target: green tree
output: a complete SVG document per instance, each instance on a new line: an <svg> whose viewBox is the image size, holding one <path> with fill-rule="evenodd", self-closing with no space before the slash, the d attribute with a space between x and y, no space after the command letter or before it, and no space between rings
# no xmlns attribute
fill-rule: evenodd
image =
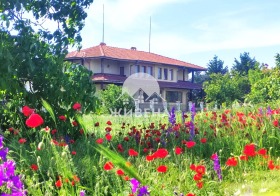
<svg viewBox="0 0 280 196"><path fill-rule="evenodd" d="M279 67L280 69L280 55L278 52L275 57L275 61L276 67Z"/></svg>
<svg viewBox="0 0 280 196"><path fill-rule="evenodd" d="M212 60L211 59L207 65L207 74L210 75L213 73L214 73L218 74L216 73L226 74L228 71L228 66L224 67L224 61L221 60L215 55Z"/></svg>
<svg viewBox="0 0 280 196"><path fill-rule="evenodd" d="M254 59L256 58L251 58L248 52L244 52L243 55L241 52L240 57L240 61L235 58L234 63L232 69L240 74L244 75L248 75L248 72L249 70L257 68L256 63L258 62Z"/></svg>
<svg viewBox="0 0 280 196"><path fill-rule="evenodd" d="M134 101L127 93L122 94L122 87L113 84L109 84L106 88L105 90L100 92L100 100L102 104L102 112L105 113L109 113L114 112L116 111L121 113L119 114L124 114L125 110L128 112L131 110L134 111L135 106Z"/></svg>
<svg viewBox="0 0 280 196"><path fill-rule="evenodd" d="M84 21L87 15L85 10L94 0L87 0L72 1L60 0L38 1L24 0L20 1L16 0L2 0L0 4L0 82L1 98L6 101L5 115L1 117L1 124L5 123L9 121L9 117L12 113L19 114L19 108L25 104L30 106L38 110L42 109L41 98L45 99L53 107L56 115L68 114L71 110L71 105L76 102L82 103L83 108L83 112L87 112L94 111L97 106L97 101L94 97L95 89L90 79L92 73L81 66L74 66L64 62L65 57L69 46L80 48L81 39L80 32L84 25ZM26 89L26 85L29 85L29 90ZM44 26L47 22L48 26ZM10 114L6 112L10 110ZM17 118L14 122L18 122Z"/></svg>
<svg viewBox="0 0 280 196"><path fill-rule="evenodd" d="M250 70L249 73L249 79L251 87L251 92L247 95L246 96L246 100L255 103L262 103L271 101L275 101L280 99L280 87L279 89L280 83L280 71L279 67L276 67L272 69L268 69L264 68L261 70Z"/></svg>
<svg viewBox="0 0 280 196"><path fill-rule="evenodd" d="M210 76L210 80L205 82L203 86L204 86L204 90L206 93L206 101L209 102L215 103L216 102L220 105L223 103L230 104L236 100L243 101L245 96L244 91L244 87L248 82L248 80L246 76L238 75L239 74L233 75L229 73L223 75L220 73L217 74L211 74Z"/></svg>

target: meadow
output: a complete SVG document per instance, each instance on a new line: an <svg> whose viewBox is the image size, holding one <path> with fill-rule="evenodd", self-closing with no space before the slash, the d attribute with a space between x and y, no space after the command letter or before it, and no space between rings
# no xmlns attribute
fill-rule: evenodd
<svg viewBox="0 0 280 196"><path fill-rule="evenodd" d="M144 116L139 117L100 115L83 115L82 106L77 103L70 107L75 112L74 116L66 115L56 115L49 106L45 105L46 110L44 116L42 111L26 106L22 107L21 116L22 122L16 125L12 125L2 133L0 140L0 189L3 195L60 195L133 196L150 195L154 196L231 195L280 195L280 122L280 109L277 105L271 106L240 107L240 108L198 112L193 108L192 112L171 111L167 114ZM48 122L46 115L51 116Z"/></svg>

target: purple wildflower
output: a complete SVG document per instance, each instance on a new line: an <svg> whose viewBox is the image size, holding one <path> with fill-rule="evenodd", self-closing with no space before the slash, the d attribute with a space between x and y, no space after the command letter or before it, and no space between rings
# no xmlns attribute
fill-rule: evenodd
<svg viewBox="0 0 280 196"><path fill-rule="evenodd" d="M2 162L0 165L0 188L4 185L5 185L4 189L8 189L9 190L11 194L5 193L4 192L0 194L1 196L12 195L19 196L23 196L27 195L27 193L22 182L21 181L20 176L16 175L15 174L16 164L15 162L11 160L7 160L6 155L7 157L8 149L9 148L4 148L3 145L3 136L0 135L0 161Z"/></svg>
<svg viewBox="0 0 280 196"><path fill-rule="evenodd" d="M80 192L80 196L85 196L85 190L81 190Z"/></svg>
<svg viewBox="0 0 280 196"><path fill-rule="evenodd" d="M148 186L142 186L139 190L138 196L147 196L151 194L148 192Z"/></svg>
<svg viewBox="0 0 280 196"><path fill-rule="evenodd" d="M269 105L267 108L267 114L268 116L272 115L272 111Z"/></svg>
<svg viewBox="0 0 280 196"><path fill-rule="evenodd" d="M192 103L191 111L191 115L190 130L190 138L192 141L195 136L195 132L194 119L196 114L195 107L195 103Z"/></svg>
<svg viewBox="0 0 280 196"><path fill-rule="evenodd" d="M130 180L130 181L132 188L132 193L135 193L139 187L140 183L137 179L133 178Z"/></svg>
<svg viewBox="0 0 280 196"><path fill-rule="evenodd" d="M214 170L216 171L218 178L220 181L222 180L221 169L219 161L219 156L218 158L217 152L213 157Z"/></svg>
<svg viewBox="0 0 280 196"><path fill-rule="evenodd" d="M6 148L2 148L1 150L0 148L0 160L5 161L7 160L6 155L7 157L8 151L10 149Z"/></svg>
<svg viewBox="0 0 280 196"><path fill-rule="evenodd" d="M3 147L3 142L4 138L1 134L0 137L0 149L4 148Z"/></svg>
<svg viewBox="0 0 280 196"><path fill-rule="evenodd" d="M172 107L172 109L169 113L169 121L172 125L173 127L176 122L176 116L175 111L175 107Z"/></svg>

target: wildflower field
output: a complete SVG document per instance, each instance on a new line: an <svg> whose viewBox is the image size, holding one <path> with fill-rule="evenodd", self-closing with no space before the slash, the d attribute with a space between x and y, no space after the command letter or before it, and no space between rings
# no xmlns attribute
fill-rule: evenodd
<svg viewBox="0 0 280 196"><path fill-rule="evenodd" d="M69 114L55 114L50 106L44 101L45 112L25 105L19 114L21 121L17 124L11 125L0 135L0 195L56 195L137 196L150 195L154 196L231 195L280 195L280 122L280 108L276 106L250 107L212 111L195 112L194 108L189 112L171 111L167 114L140 117L83 115L83 108L78 102L72 105Z"/></svg>

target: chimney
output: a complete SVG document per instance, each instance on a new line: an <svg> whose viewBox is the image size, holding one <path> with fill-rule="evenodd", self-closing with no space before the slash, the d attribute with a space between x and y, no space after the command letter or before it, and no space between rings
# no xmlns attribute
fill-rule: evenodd
<svg viewBox="0 0 280 196"><path fill-rule="evenodd" d="M105 42L101 42L100 45L102 46L106 46L106 43Z"/></svg>
<svg viewBox="0 0 280 196"><path fill-rule="evenodd" d="M136 47L131 47L131 50L136 50Z"/></svg>

